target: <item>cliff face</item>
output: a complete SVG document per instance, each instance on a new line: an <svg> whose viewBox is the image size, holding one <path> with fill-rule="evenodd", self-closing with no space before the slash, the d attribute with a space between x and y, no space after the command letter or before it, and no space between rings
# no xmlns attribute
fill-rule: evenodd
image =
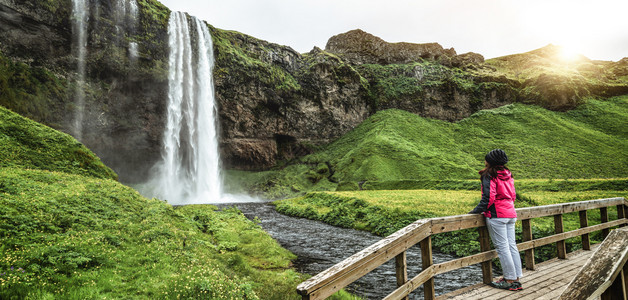
<svg viewBox="0 0 628 300"><path fill-rule="evenodd" d="M302 55L287 47L269 43L235 32L228 32L212 29L215 46L216 68L214 72L217 98L220 108L221 141L224 161L231 167L247 169L258 169L273 166L278 159L288 159L309 153L314 145L325 143L356 126L369 115L368 104L365 100L367 91L358 72L340 60L318 49Z"/></svg>
<svg viewBox="0 0 628 300"><path fill-rule="evenodd" d="M220 119L222 157L227 168L264 169L282 161L309 153L319 146L343 135L376 111L389 108L400 108L423 116L452 121L459 120L480 109L491 108L518 101L540 104L553 109L567 109L576 105L586 96L608 96L626 93L626 63L584 61L578 74L547 72L547 65L534 72L515 56L485 61L481 55L473 53L457 55L454 49L444 49L437 44L388 43L359 29L332 37L324 50L316 48L302 55L287 47L267 42L236 32L211 27L216 61L214 76ZM160 156L167 92L168 41L167 31L169 10L155 0L138 0L138 16L133 20L122 21L115 0L90 1L86 66L86 102L82 142L95 152L127 182L141 181ZM77 85L77 61L71 22L71 0L0 0L0 104L31 118L71 134L76 107L74 101ZM546 53L531 53L520 59L539 58L534 66L543 65Z"/></svg>
<svg viewBox="0 0 628 300"><path fill-rule="evenodd" d="M87 27L86 65L84 118L81 141L101 157L104 162L120 173L120 180L130 181L143 176L159 155L167 91L167 22L168 10L155 1L139 1L139 15L132 21L121 20L114 1L103 0L89 3L90 12ZM74 133L74 120L78 108L75 103L78 76L77 72L78 64L71 20L72 4L70 0L54 1L26 0L0 0L0 57L4 63L6 77L2 79L4 93L0 94L0 104L28 117L69 133ZM131 42L139 45L138 56L132 55Z"/></svg>

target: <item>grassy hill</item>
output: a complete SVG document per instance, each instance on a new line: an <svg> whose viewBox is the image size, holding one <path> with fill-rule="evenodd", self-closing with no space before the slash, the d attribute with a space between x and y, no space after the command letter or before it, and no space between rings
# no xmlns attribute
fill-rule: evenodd
<svg viewBox="0 0 628 300"><path fill-rule="evenodd" d="M100 178L117 179L115 172L104 165L96 155L69 135L60 132L14 113L0 105L0 167L13 167L54 171L59 171L74 174L85 175Z"/></svg>
<svg viewBox="0 0 628 300"><path fill-rule="evenodd" d="M454 123L424 118L404 111L392 109L376 113L356 128L320 151L270 171L259 173L232 173L233 177L244 178L243 188L277 198L300 194L306 191L341 189L358 189L358 185L373 182L390 182L408 180L453 180L478 178L477 171L483 167L484 155L493 148L500 148L506 151L510 159L509 165L516 178L627 178L628 154L628 95L604 100L589 99L586 103L571 111L557 112L534 106L517 103L490 110L481 111L459 122Z"/></svg>
<svg viewBox="0 0 628 300"><path fill-rule="evenodd" d="M237 209L218 210L209 205L174 208L161 200L144 198L134 190L117 182L115 174L87 149L71 137L26 119L0 106L0 299L9 299L278 299L299 298L295 290L297 284L306 278L290 267L295 255L284 249L255 223L249 220Z"/></svg>

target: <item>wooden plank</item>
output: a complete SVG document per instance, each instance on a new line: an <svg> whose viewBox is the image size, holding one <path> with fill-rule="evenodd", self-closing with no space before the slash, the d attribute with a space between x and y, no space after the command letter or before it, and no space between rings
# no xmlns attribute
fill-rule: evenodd
<svg viewBox="0 0 628 300"><path fill-rule="evenodd" d="M513 295L518 299L539 299L538 297L546 294L558 287L564 288L568 284L571 279L586 262L588 256L584 256L578 264L572 261L558 260L553 262L546 268L542 271L527 272L521 280L524 290L515 293L508 291L504 291L492 288L479 295L480 297L475 299L501 299L501 295L508 294Z"/></svg>
<svg viewBox="0 0 628 300"><path fill-rule="evenodd" d="M434 277L434 268L435 267L431 266L421 272L413 278L384 298L386 300L398 299L402 298L406 296L418 288L423 284Z"/></svg>
<svg viewBox="0 0 628 300"><path fill-rule="evenodd" d="M628 219L622 219L620 220L616 220L575 230L559 234L557 234L546 237L535 239L534 240L517 244L519 251L523 251L529 249L538 247L556 242L560 240L563 240L581 235L585 233L589 233L607 228L608 228L628 223Z"/></svg>
<svg viewBox="0 0 628 300"><path fill-rule="evenodd" d="M552 262L542 271L527 271L521 279L524 289L521 291L515 292L496 289L486 285L482 290L477 291L472 295L465 294L461 299L510 299L506 296L516 297L516 299L523 298L538 291L542 291L541 295L546 293L566 276L568 277L560 286L566 286L570 279L570 275L576 274L580 268L586 261L586 256L580 264L575 265L561 262L566 262L563 260Z"/></svg>
<svg viewBox="0 0 628 300"><path fill-rule="evenodd" d="M608 211L607 207L601 207L600 210L601 223L605 223L608 222ZM609 229L607 228L606 228L602 230L602 234L603 238L605 238L607 237L609 233Z"/></svg>
<svg viewBox="0 0 628 300"><path fill-rule="evenodd" d="M622 197L611 198L574 202L550 205L531 207L516 209L518 219L521 220L567 213L577 211L594 209L617 205L625 205L626 200ZM432 218L432 232L433 234L460 230L485 226L484 216L477 214L460 215L437 218Z"/></svg>
<svg viewBox="0 0 628 300"><path fill-rule="evenodd" d="M586 211L581 211L579 212L580 224L580 228L584 228L588 227L588 222L587 211L585 210ZM590 250L590 240L589 235L588 233L584 233L581 237L582 243L582 249L586 250Z"/></svg>
<svg viewBox="0 0 628 300"><path fill-rule="evenodd" d="M441 274L458 269L469 266L484 262L489 262L494 258L498 257L497 250L492 250L490 251L481 253L457 259L434 265L435 273L436 275Z"/></svg>
<svg viewBox="0 0 628 300"><path fill-rule="evenodd" d="M452 216L437 218L432 218L432 234L448 232L460 230L464 229L475 228L486 225L484 216L480 214L468 214L464 215Z"/></svg>
<svg viewBox="0 0 628 300"><path fill-rule="evenodd" d="M557 257L561 259L565 259L567 253L566 248L566 244L564 239L563 239L556 242L557 252ZM555 233L559 234L564 232L563 220L563 216L562 214L560 215L555 215L554 217Z"/></svg>
<svg viewBox="0 0 628 300"><path fill-rule="evenodd" d="M429 236L420 242L421 255L422 269L424 270L429 268L433 269L432 264L433 266L433 258L432 251L431 236ZM433 300L435 297L434 279L433 276L424 283L424 299L429 300Z"/></svg>
<svg viewBox="0 0 628 300"><path fill-rule="evenodd" d="M298 293L302 295L311 294L325 286L328 292L319 291L317 294L323 297L333 290L336 291L340 289L394 257L430 235L431 219L424 219L415 222L355 254L322 272L303 282L297 286Z"/></svg>
<svg viewBox="0 0 628 300"><path fill-rule="evenodd" d="M525 219L523 220L522 221L522 229L523 241L530 241L534 238L533 237L531 226L531 220L529 219ZM535 265L534 250L533 248L525 250L524 256L525 264L526 269L530 270L534 270L535 269Z"/></svg>
<svg viewBox="0 0 628 300"><path fill-rule="evenodd" d="M510 297L504 299L517 299L535 293L538 287L547 288L548 282L553 282L552 280L557 276L573 277L586 262L592 253L591 251L577 250L571 253L568 260L561 260L557 258L537 264L535 271L524 270L524 276L520 279L525 289L517 292L504 291L496 289L484 284L478 284L460 289L437 297L438 300L451 299L457 299L461 300L474 299L500 299L501 293L510 293ZM567 287L568 281L560 284L563 287ZM596 248L600 244L596 244L591 247Z"/></svg>
<svg viewBox="0 0 628 300"><path fill-rule="evenodd" d="M567 261L563 260L553 268L543 273L543 274L530 281L522 281L524 289L519 295L521 299L537 299L541 296L548 294L553 291L559 288L561 293L573 277L587 261L588 256L586 256L575 263L572 261ZM557 297L549 298L550 299L554 299Z"/></svg>
<svg viewBox="0 0 628 300"><path fill-rule="evenodd" d="M490 237L487 226L483 226L478 228L479 236L480 248L482 252L486 252L490 250ZM483 283L488 284L492 283L492 262L490 260L482 262L481 267L482 271Z"/></svg>
<svg viewBox="0 0 628 300"><path fill-rule="evenodd" d="M516 209L518 219L521 220L555 215L584 210L596 209L603 207L613 206L621 204L625 204L626 200L622 197L618 197L612 198L594 200L574 202L559 204L540 206Z"/></svg>
<svg viewBox="0 0 628 300"><path fill-rule="evenodd" d="M406 251L405 251L400 254L396 256L395 263L396 275L397 287L399 287L403 285L408 280L407 269L407 264ZM409 298L406 296L404 299L408 300Z"/></svg>
<svg viewBox="0 0 628 300"><path fill-rule="evenodd" d="M569 284L565 291L559 299L581 299L600 296L612 283L623 268L628 258L628 228L624 227L613 231L600 245L590 259Z"/></svg>

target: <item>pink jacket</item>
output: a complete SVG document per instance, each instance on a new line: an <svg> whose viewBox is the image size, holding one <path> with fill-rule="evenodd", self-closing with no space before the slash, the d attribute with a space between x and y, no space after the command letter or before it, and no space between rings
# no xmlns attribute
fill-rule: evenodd
<svg viewBox="0 0 628 300"><path fill-rule="evenodd" d="M488 175L482 177L482 198L479 204L469 213L482 213L488 218L515 218L517 217L514 205L516 195L513 178L510 171L506 170L497 171L497 178L492 178Z"/></svg>

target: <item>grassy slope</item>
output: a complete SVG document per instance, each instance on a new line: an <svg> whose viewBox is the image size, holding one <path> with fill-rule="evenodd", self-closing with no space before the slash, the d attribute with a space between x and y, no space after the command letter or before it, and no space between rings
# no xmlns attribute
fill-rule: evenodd
<svg viewBox="0 0 628 300"><path fill-rule="evenodd" d="M114 181L56 172L2 168L0 172L0 224L2 241L0 267L2 285L0 296L8 298L12 296L53 297L81 299L106 297L131 299L192 297L217 298L278 298L295 293L293 288L304 278L289 267L294 255L282 248L257 225L249 221L237 210L217 212L209 206L192 206L176 209L161 201L146 199L133 190Z"/></svg>
<svg viewBox="0 0 628 300"><path fill-rule="evenodd" d="M605 101L590 100L585 107L565 113L549 111L535 106L513 104L491 110L481 111L466 119L454 124L420 117L403 111L390 110L377 113L351 132L332 144L325 150L303 160L312 162L329 160L339 170L333 175L340 181L408 179L456 179L477 177L476 170L482 167L484 154L491 149L502 148L509 154L511 161L510 165L519 178L582 178L623 177L628 160L625 151L628 147L627 130L624 122L628 116L628 96ZM598 122L609 117L615 122Z"/></svg>
<svg viewBox="0 0 628 300"><path fill-rule="evenodd" d="M96 155L69 135L60 132L14 113L0 106L0 167L12 167L58 171L101 178L117 179L115 172L104 165Z"/></svg>
<svg viewBox="0 0 628 300"><path fill-rule="evenodd" d="M248 220L238 210L230 209L219 212L212 206L188 206L176 209L162 201L144 198L132 189L118 183L113 172L107 168L87 149L69 136L28 120L0 107L0 249L0 298L5 299L81 299L104 298L145 299L149 298L172 299L184 298L205 299L275 299L298 298L294 287L305 278L290 267L294 255L282 248L256 224Z"/></svg>
<svg viewBox="0 0 628 300"><path fill-rule="evenodd" d="M375 183L389 182L386 188L398 188L395 182L410 181L433 181L471 179L477 178L477 170L482 169L485 152L495 148L502 148L508 153L511 160L509 164L516 178L626 178L628 139L628 95L604 100L591 99L576 109L566 112L554 112L539 107L522 104L513 104L490 110L481 111L457 123L451 123L425 118L400 110L387 110L376 113L353 130L320 151L278 169L260 173L237 173L247 181L243 188L275 198L293 196L308 191L333 189L339 183L342 188L357 189L358 182L365 181L363 187L373 187Z"/></svg>

